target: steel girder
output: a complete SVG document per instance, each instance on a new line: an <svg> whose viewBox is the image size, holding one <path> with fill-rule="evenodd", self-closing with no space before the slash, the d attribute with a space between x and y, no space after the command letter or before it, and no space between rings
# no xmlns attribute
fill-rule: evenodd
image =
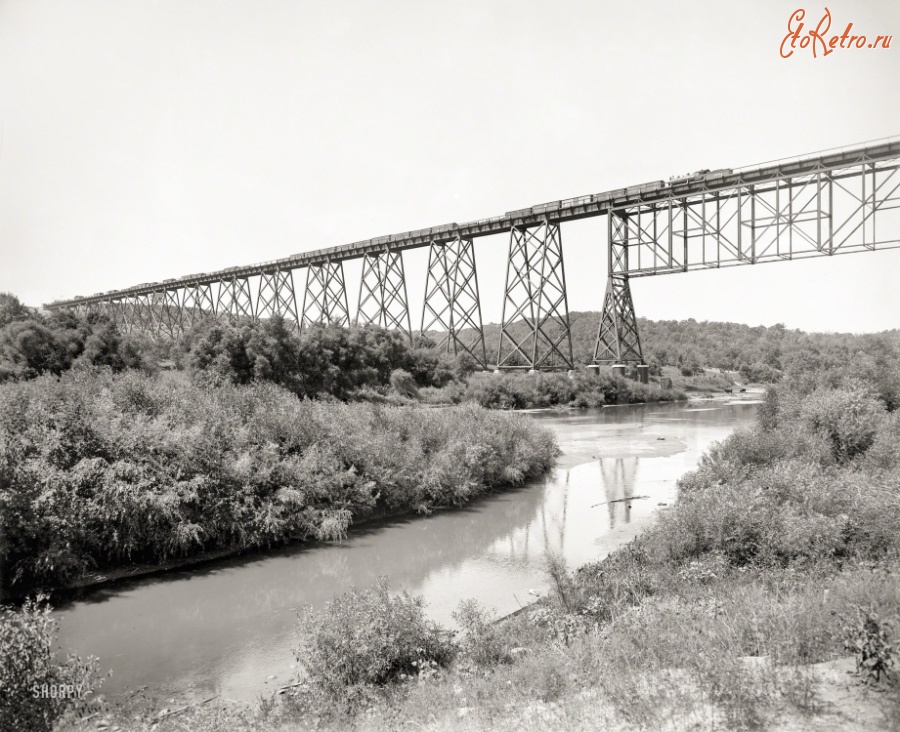
<svg viewBox="0 0 900 732"><path fill-rule="evenodd" d="M315 323L324 324L334 324L344 327L348 326L350 322L342 261L330 261L320 264L312 264L307 269L302 310L301 328Z"/></svg>
<svg viewBox="0 0 900 732"><path fill-rule="evenodd" d="M612 211L608 217L608 279L592 362L596 364L644 364L628 276L628 232L627 217Z"/></svg>
<svg viewBox="0 0 900 732"><path fill-rule="evenodd" d="M483 330L473 240L458 238L449 242L432 242L430 246L422 318L421 332L436 330L443 332L438 337L437 348L456 355L463 352L468 353L480 367L487 368L486 348Z"/></svg>
<svg viewBox="0 0 900 732"><path fill-rule="evenodd" d="M629 278L839 254L900 246L900 167L895 160L858 162L837 168L833 167L756 184L706 191L682 197L624 207L609 212L609 277L593 363L643 363L629 283Z"/></svg>
<svg viewBox="0 0 900 732"><path fill-rule="evenodd" d="M363 259L363 265L356 322L364 325L374 324L384 328L396 328L402 330L411 341L412 335L402 257L401 252L386 251L366 255Z"/></svg>
<svg viewBox="0 0 900 732"><path fill-rule="evenodd" d="M540 226L530 228L513 227L511 232L497 365L499 369L520 368L537 369L574 368L569 321L562 245L559 225L546 220ZM525 336L516 336L516 331L521 329L520 320L527 328Z"/></svg>

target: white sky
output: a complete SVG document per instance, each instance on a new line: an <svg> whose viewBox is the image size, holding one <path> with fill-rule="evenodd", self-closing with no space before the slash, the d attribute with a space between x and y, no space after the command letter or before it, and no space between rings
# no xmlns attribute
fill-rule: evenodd
<svg viewBox="0 0 900 732"><path fill-rule="evenodd" d="M805 51L785 61L777 52L791 13L802 6L816 23L824 8L798 0L577 2L517 0L340 2L221 0L68 1L0 0L0 291L12 291L31 304L270 259L424 226L485 217L551 200L611 189L703 168L734 167L900 133L900 1L828 2L836 30L851 22L860 33L896 35L891 50L843 50L815 60ZM633 280L636 312L645 317L722 320L823 330L869 331L900 327L900 250ZM563 225L570 309L600 309L605 281L605 218ZM476 239L484 319L499 321L508 238ZM421 308L426 252L405 254L414 326ZM354 299L360 267L347 265L348 286Z"/></svg>

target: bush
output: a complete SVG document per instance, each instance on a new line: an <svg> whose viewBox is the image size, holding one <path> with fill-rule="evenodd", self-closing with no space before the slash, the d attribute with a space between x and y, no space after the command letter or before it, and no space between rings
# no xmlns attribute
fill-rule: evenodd
<svg viewBox="0 0 900 732"><path fill-rule="evenodd" d="M402 369L396 369L391 372L390 383L392 388L402 395L411 398L417 396L418 390L415 381L410 373Z"/></svg>
<svg viewBox="0 0 900 732"><path fill-rule="evenodd" d="M116 371L142 366L142 360L131 342L122 338L115 324L104 316L93 314L86 317L80 317L71 312L60 312L47 317L35 315L14 318L0 329L0 381L32 379L44 373L59 374L75 366L104 366Z"/></svg>
<svg viewBox="0 0 900 732"><path fill-rule="evenodd" d="M829 440L835 460L846 462L865 452L872 444L885 411L883 404L863 390L836 389L832 390L818 389L808 397L801 410L800 417L803 423L812 431L822 435Z"/></svg>
<svg viewBox="0 0 900 732"><path fill-rule="evenodd" d="M0 606L0 729L34 732L50 731L64 714L76 715L82 714L96 703L93 694L100 683L97 659L91 658L84 661L71 653L64 662L58 662L55 646L58 627L52 616L49 606L40 604L43 598L27 601L19 610Z"/></svg>
<svg viewBox="0 0 900 732"><path fill-rule="evenodd" d="M428 512L436 507L462 504L499 486L517 484L551 466L557 452L552 434L525 418L486 412L472 405L444 410L303 401L273 384L202 386L132 372L70 371L58 379L46 376L29 382L0 385L0 561L1 575L18 593L29 587L66 584L95 568L103 569L133 562L156 562L215 550L265 547L295 539L341 539L354 519L380 509Z"/></svg>
<svg viewBox="0 0 900 732"><path fill-rule="evenodd" d="M301 641L296 653L311 683L333 703L345 703L352 709L366 699L369 689L416 676L430 668L447 666L457 652L451 633L425 618L422 598L411 596L405 592L391 596L386 579L382 579L372 588L367 590L353 589L337 597L319 611L309 607L302 611L300 621Z"/></svg>
<svg viewBox="0 0 900 732"><path fill-rule="evenodd" d="M496 622L496 618L473 600L462 601L452 616L464 633L460 646L462 656L476 667L489 667L512 662L513 658L510 646Z"/></svg>
<svg viewBox="0 0 900 732"><path fill-rule="evenodd" d="M683 398L683 394L651 384L646 385L613 376L611 369L604 369L595 374L584 368L571 374L559 373L537 373L473 374L469 379L466 391L462 399L475 402L486 408L507 409L542 408L557 406L598 407L606 404L668 401Z"/></svg>
<svg viewBox="0 0 900 732"><path fill-rule="evenodd" d="M346 328L335 325L311 325L298 333L283 317L266 320L215 324L198 337L192 337L188 362L199 382L243 384L262 381L274 382L302 397L334 396L340 399L347 399L371 389L388 387L392 373L398 369L410 373L414 386L441 387L455 379L466 369L467 360L459 362L448 355L426 347L411 348L402 333L371 326Z"/></svg>

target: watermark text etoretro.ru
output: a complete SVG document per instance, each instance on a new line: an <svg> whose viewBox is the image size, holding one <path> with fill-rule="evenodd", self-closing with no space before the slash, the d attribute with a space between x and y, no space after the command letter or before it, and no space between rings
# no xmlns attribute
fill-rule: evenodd
<svg viewBox="0 0 900 732"><path fill-rule="evenodd" d="M805 9L797 9L790 17L788 23L788 32L781 41L780 54L782 58L790 58L797 49L811 50L813 57L826 56L838 49L889 49L892 41L893 35L879 35L872 40L865 35L860 35L853 31L853 22L848 23L842 34L829 35L832 23L832 15L826 6L823 16L815 27L804 31L806 13Z"/></svg>

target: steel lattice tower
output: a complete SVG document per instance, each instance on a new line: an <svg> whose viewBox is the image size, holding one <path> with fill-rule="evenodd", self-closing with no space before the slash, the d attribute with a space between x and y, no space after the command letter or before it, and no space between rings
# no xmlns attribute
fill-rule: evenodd
<svg viewBox="0 0 900 732"><path fill-rule="evenodd" d="M608 218L609 243L608 252L609 272L600 323L593 358L594 364L644 364L628 276L628 235L627 218L611 211Z"/></svg>
<svg viewBox="0 0 900 732"><path fill-rule="evenodd" d="M497 363L498 368L521 368L536 369L573 368L572 344L569 323L562 244L559 225L545 220L541 225L531 228L513 227L511 232L502 320ZM524 323L527 329L525 336L516 337L515 333L523 327L518 323Z"/></svg>
<svg viewBox="0 0 900 732"><path fill-rule="evenodd" d="M302 328L314 323L325 324L335 324L343 327L349 325L350 321L342 262L330 260L324 263L310 265L307 269L307 273L302 312Z"/></svg>
<svg viewBox="0 0 900 732"><path fill-rule="evenodd" d="M295 292L292 271L279 269L271 273L261 273L254 315L255 319L279 316L299 327L300 320L297 313Z"/></svg>
<svg viewBox="0 0 900 732"><path fill-rule="evenodd" d="M482 369L487 366L487 360L481 313L473 240L458 238L446 243L432 242L430 246L421 329L422 333L434 330L444 331L436 344L437 348L456 355L462 352L468 353ZM460 334L465 330L470 331L466 338Z"/></svg>
<svg viewBox="0 0 900 732"><path fill-rule="evenodd" d="M398 328L411 340L412 336L411 326L402 256L401 252L388 250L364 255L358 308L356 319L358 324L374 324L384 328Z"/></svg>

